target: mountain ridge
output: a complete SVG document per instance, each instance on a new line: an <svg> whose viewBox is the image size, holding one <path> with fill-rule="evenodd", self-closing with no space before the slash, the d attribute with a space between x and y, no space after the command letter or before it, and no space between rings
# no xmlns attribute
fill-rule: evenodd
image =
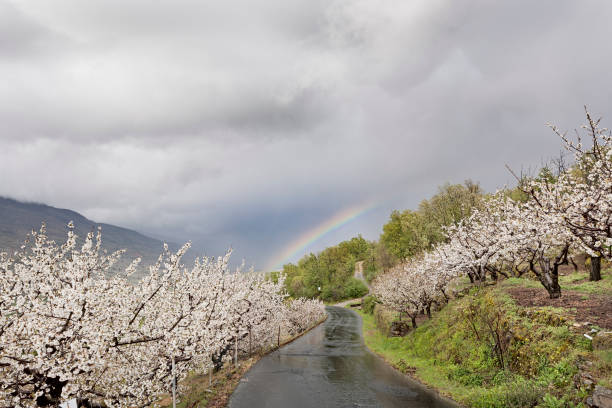
<svg viewBox="0 0 612 408"><path fill-rule="evenodd" d="M43 203L20 201L12 198L0 196L0 252L13 252L18 250L32 230L39 230L42 224L45 223L48 237L59 243L66 241L67 225L72 220L78 240L81 244L89 231L96 231L99 226L102 231L102 247L110 252L122 249L126 249L115 269L117 270L126 266L135 258L141 257L143 266L137 275L142 275L145 267L156 262L159 255L163 250L163 241L153 238L134 230L110 224L96 222L73 210L54 207ZM178 248L175 243L168 242L169 247L173 249Z"/></svg>

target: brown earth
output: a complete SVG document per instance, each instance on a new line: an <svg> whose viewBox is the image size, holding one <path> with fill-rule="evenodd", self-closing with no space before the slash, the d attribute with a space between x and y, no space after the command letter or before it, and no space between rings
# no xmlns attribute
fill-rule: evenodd
<svg viewBox="0 0 612 408"><path fill-rule="evenodd" d="M222 385L216 389L216 393L209 399L206 405L206 408L221 408L226 407L227 404L231 395L241 380L242 376L247 372L256 361L255 359L250 359L244 364L243 364L237 369L227 374L227 381Z"/></svg>
<svg viewBox="0 0 612 408"><path fill-rule="evenodd" d="M587 295L577 292L566 290L562 291L562 297L557 299L550 299L547 292L541 289L531 288L516 287L507 289L512 297L520 306L527 307L539 307L546 306L557 307L567 309L577 322L588 322L606 329L612 329L612 297L608 296L591 294ZM585 295L589 298L584 299Z"/></svg>

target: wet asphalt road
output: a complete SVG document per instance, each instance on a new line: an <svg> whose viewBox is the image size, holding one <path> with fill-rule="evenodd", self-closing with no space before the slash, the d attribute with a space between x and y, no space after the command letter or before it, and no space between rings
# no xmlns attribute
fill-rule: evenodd
<svg viewBox="0 0 612 408"><path fill-rule="evenodd" d="M439 398L417 383L398 373L365 348L361 334L361 318L353 311L339 307L327 307L329 317L324 323L302 337L263 358L246 374L229 401L229 408L317 408L376 407L443 408L456 406Z"/></svg>

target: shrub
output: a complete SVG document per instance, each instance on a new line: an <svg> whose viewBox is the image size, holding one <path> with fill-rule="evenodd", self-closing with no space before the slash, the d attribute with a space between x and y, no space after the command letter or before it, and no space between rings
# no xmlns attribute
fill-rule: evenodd
<svg viewBox="0 0 612 408"><path fill-rule="evenodd" d="M362 311L363 311L368 314L373 314L377 301L376 297L372 295L371 295L364 297L362 303Z"/></svg>
<svg viewBox="0 0 612 408"><path fill-rule="evenodd" d="M344 294L346 298L356 298L364 296L368 293L368 289L364 283L360 280L353 277L350 278L345 287Z"/></svg>

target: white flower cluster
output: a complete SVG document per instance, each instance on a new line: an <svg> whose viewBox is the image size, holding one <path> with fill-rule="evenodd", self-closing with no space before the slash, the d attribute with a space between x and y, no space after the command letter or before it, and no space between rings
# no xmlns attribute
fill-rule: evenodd
<svg viewBox="0 0 612 408"><path fill-rule="evenodd" d="M286 316L287 330L290 335L295 335L311 327L321 321L325 316L324 304L319 300L313 299L299 298L290 302L287 308Z"/></svg>
<svg viewBox="0 0 612 408"><path fill-rule="evenodd" d="M563 139L565 149L573 153L576 164L574 168L561 174L556 182L552 183L545 180L530 185L529 192L536 203L546 213L555 215L562 219L564 225L577 240L582 250L595 257L602 256L609 259L612 257L612 133L607 129L599 127L600 120L596 120L587 112L587 124L582 127L590 140L590 148L585 148L580 133L575 143L553 126L552 130Z"/></svg>
<svg viewBox="0 0 612 408"><path fill-rule="evenodd" d="M300 300L287 304L282 275L276 283L257 273L229 272L229 252L223 257L198 259L192 268L185 268L180 262L189 245L174 253L165 248L157 263L149 268L149 273L139 284L132 284L127 277L136 269L138 259L123 274L106 277L121 252L108 255L101 249L101 235L90 233L81 248L77 248L73 226L69 225L68 240L61 246L47 239L44 227L32 235L32 242L13 255L0 254L0 407L58 406L59 402L74 398L102 401L109 407L154 405L159 395L169 391L172 380L172 359L176 362L176 375L180 380L190 371L210 369L212 360L219 365L238 341L247 339L255 349L269 345L279 327L289 325L288 321L302 321L301 330L324 315L322 303Z"/></svg>
<svg viewBox="0 0 612 408"><path fill-rule="evenodd" d="M381 301L392 309L406 313L414 319L419 312L428 311L432 303L446 298L445 287L454 277L467 275L472 282L483 282L488 275L495 280L500 276L519 275L529 271L536 275L552 298L561 297L561 291L558 280L559 267L571 261L572 252L585 252L591 256L611 259L612 231L612 138L609 131L598 128L598 123L587 113L588 124L586 128L592 145L587 150L579 137L576 144L554 128L555 132L563 139L566 148L575 153L575 166L553 178L522 180L521 188L530 197L525 203L511 200L503 190L486 199L484 208L474 210L471 216L446 229L447 241L424 255L406 262L388 273L377 278L373 286L373 291Z"/></svg>
<svg viewBox="0 0 612 408"><path fill-rule="evenodd" d="M450 262L458 262L450 257L451 247L447 244L437 246L431 251L400 264L387 273L376 278L372 285L372 293L384 304L392 309L405 314L411 318L413 327L416 327L416 318L419 313L424 312L430 317L432 305L448 300L447 289L448 285L453 278L457 276L456 266Z"/></svg>

